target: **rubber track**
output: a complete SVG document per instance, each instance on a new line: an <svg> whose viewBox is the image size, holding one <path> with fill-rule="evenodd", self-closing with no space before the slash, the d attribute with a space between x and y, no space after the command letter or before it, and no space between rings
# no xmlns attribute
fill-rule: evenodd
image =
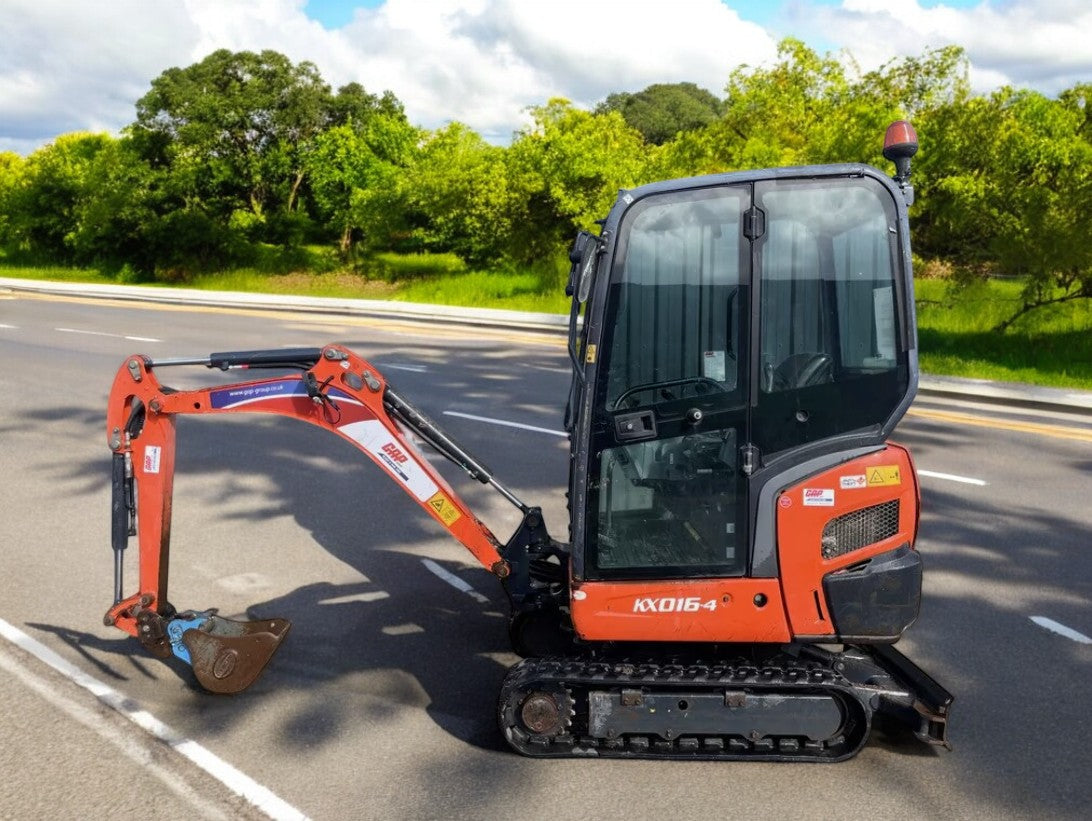
<svg viewBox="0 0 1092 821"><path fill-rule="evenodd" d="M653 660L600 661L565 658L526 659L510 669L502 685L498 706L499 727L510 745L519 753L535 757L626 757L684 759L834 762L852 758L864 745L869 735L872 711L862 700L851 683L830 667L818 663L787 658L762 666L745 662L667 664ZM830 694L839 701L845 718L837 736L819 742L797 736L750 738L716 735L683 735L670 741L657 735L627 735L614 739L593 738L587 734L589 691L618 691L637 688L647 693L684 691L702 693L744 689L749 693L804 694ZM567 730L553 737L532 734L520 723L519 710L525 696L536 689L556 692L563 689L573 698L574 714Z"/></svg>

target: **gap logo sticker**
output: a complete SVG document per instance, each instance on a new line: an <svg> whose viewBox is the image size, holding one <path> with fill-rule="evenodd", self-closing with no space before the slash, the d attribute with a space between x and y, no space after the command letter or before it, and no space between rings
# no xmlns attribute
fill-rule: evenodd
<svg viewBox="0 0 1092 821"><path fill-rule="evenodd" d="M372 456L394 477L404 484L419 502L424 503L434 496L439 489L424 470L398 444L378 420L365 420L342 425L337 428L339 432L360 444L363 449Z"/></svg>
<svg viewBox="0 0 1092 821"><path fill-rule="evenodd" d="M161 446L149 445L144 448L143 471L146 474L158 474L160 471L161 455Z"/></svg>
<svg viewBox="0 0 1092 821"><path fill-rule="evenodd" d="M863 474L857 475L840 476L840 488L844 490L851 489L860 489L868 487L867 477Z"/></svg>
<svg viewBox="0 0 1092 821"><path fill-rule="evenodd" d="M833 507L835 503L835 490L831 488L816 489L818 488L805 488L803 491L803 506Z"/></svg>

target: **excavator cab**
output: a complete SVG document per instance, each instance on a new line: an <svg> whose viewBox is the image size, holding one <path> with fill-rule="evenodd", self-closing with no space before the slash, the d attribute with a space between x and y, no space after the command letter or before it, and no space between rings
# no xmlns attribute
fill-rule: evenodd
<svg viewBox="0 0 1092 821"><path fill-rule="evenodd" d="M918 615L923 564L916 550L919 490L910 454L887 439L915 396L917 365L907 214L909 159L918 145L908 123L888 130L884 153L899 169L894 180L865 165L832 165L743 172L656 183L621 193L597 233L580 232L571 250L569 351L574 372L564 424L570 435L569 541L551 538L540 508L528 505L389 384L375 366L343 346L224 352L177 360L130 356L117 370L107 412L107 441L112 454L114 600L103 620L135 637L153 654L186 661L205 690L237 694L256 679L289 632L286 619L230 620L211 610L177 610L167 596L177 416L273 413L324 428L359 450L500 581L509 601L511 646L524 659L508 671L498 701L498 726L511 747L526 755L837 761L851 757L866 743L875 715L890 717L928 743L946 745L950 693L892 647ZM458 465L473 479L492 486L523 514L508 541L496 539L424 456L424 444ZM180 365L276 374L187 391L168 388L160 379ZM134 536L139 546L137 590L126 592L123 555Z"/></svg>
<svg viewBox="0 0 1092 821"><path fill-rule="evenodd" d="M588 296L582 320L569 328L579 370L571 396L573 576L576 580L690 579L705 577L755 577L776 574L775 546L758 502L769 487L780 488L801 464L840 463L846 453L882 444L913 398L917 372L905 204L897 186L877 171L856 165L726 175L657 184L623 193L605 223L602 237L585 239L583 249L594 249L597 264L580 277Z"/></svg>

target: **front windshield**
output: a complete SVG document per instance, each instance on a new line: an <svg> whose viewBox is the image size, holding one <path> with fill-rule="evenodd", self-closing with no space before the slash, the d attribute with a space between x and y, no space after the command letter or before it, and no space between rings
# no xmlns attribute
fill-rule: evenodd
<svg viewBox="0 0 1092 821"><path fill-rule="evenodd" d="M615 441L608 433L602 440L597 475L589 484L589 516L595 524L587 546L590 567L604 578L739 575L744 572L744 483L738 467L747 380L748 245L742 234L742 215L749 203L748 187L725 187L665 193L637 202L622 222L619 252L612 275L607 335L604 339L606 379L601 389L610 431L620 418L649 419L649 441Z"/></svg>

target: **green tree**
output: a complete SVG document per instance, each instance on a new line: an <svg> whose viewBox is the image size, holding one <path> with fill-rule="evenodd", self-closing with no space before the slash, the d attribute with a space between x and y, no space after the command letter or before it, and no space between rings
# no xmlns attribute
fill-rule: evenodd
<svg viewBox="0 0 1092 821"><path fill-rule="evenodd" d="M1092 144L1087 135L1087 111L1073 100L1082 93L1078 90L1052 100L1039 93L1004 88L987 97L957 100L928 112L921 122L922 139L936 149L924 153L919 163L922 194L918 252L945 257L962 266L983 273L1001 273L1026 277L1022 302L995 330L1004 331L1017 319L1040 307L1092 297L1092 247L1086 239L1092 235Z"/></svg>
<svg viewBox="0 0 1092 821"><path fill-rule="evenodd" d="M380 96L371 94L359 83L353 82L339 88L337 93L329 103L328 126L346 125L356 129L364 128L373 116L382 115L396 119L405 119L403 105L392 92L386 91Z"/></svg>
<svg viewBox="0 0 1092 821"><path fill-rule="evenodd" d="M1079 83L1068 90L1062 92L1059 98L1064 107L1071 111L1079 123L1078 130L1080 134L1085 140L1092 141L1092 82Z"/></svg>
<svg viewBox="0 0 1092 821"><path fill-rule="evenodd" d="M595 113L604 114L613 111L619 112L630 127L640 132L647 142L660 145L674 138L680 133L698 130L712 124L721 116L724 107L722 101L710 92L689 81L669 84L653 84L637 93L620 92L611 94L595 108Z"/></svg>
<svg viewBox="0 0 1092 821"><path fill-rule="evenodd" d="M508 250L513 222L505 149L490 145L479 135L461 123L453 123L427 136L411 171L406 187L411 220L416 223L416 231L429 249L454 252L471 265L488 267L496 265Z"/></svg>
<svg viewBox="0 0 1092 821"><path fill-rule="evenodd" d="M779 43L777 63L769 67L742 66L730 74L723 116L706 128L681 134L658 151L653 164L656 175L666 177L741 169L837 162L868 162L880 166L883 130L894 119L914 115L941 102L966 95L966 59L958 48L933 49L920 57L896 59L862 76L849 56L820 55L799 41L789 38Z"/></svg>
<svg viewBox="0 0 1092 821"><path fill-rule="evenodd" d="M169 168L185 186L182 193L190 207L198 203L207 211L225 218L237 209L245 209L260 217L273 208L294 209L304 179L306 154L315 137L326 127L331 115L331 93L315 66L307 61L295 65L284 55L268 50L258 53L218 50L193 66L168 69L152 82L150 91L137 102L137 120L130 128L136 144L151 163Z"/></svg>
<svg viewBox="0 0 1092 821"><path fill-rule="evenodd" d="M374 112L360 126L347 124L329 128L316 138L305 167L310 176L312 196L327 225L338 234L339 249L343 256L347 256L354 242L354 233L361 235L368 247L377 247L387 239L400 214L401 178L412 158L418 133L399 112L389 114Z"/></svg>
<svg viewBox="0 0 1092 821"><path fill-rule="evenodd" d="M594 228L595 221L605 215L620 189L643 182L647 151L640 134L628 126L619 113L595 114L574 108L567 100L553 99L544 106L532 108L535 126L517 136L506 155L513 228L509 255L518 262L554 259L565 248L577 230Z"/></svg>
<svg viewBox="0 0 1092 821"><path fill-rule="evenodd" d="M850 96L851 83L842 62L830 55L821 56L798 40L787 38L779 43L777 63L767 68L741 66L731 73L728 80L722 116L704 129L684 133L657 153L653 167L659 177L802 164L826 161L831 135L847 126L838 109Z"/></svg>
<svg viewBox="0 0 1092 821"><path fill-rule="evenodd" d="M163 210L165 172L153 170L135 151L131 139L110 140L95 156L83 180L83 192L74 211L74 225L69 240L75 260L82 264L96 264L108 270L119 270L127 266L143 278L154 273L160 248L151 239Z"/></svg>
<svg viewBox="0 0 1092 821"><path fill-rule="evenodd" d="M78 223L78 210L89 193L88 176L97 155L109 147L114 140L106 134L73 133L58 137L54 142L32 153L26 160L5 198L8 224L6 231L11 245L33 257L69 263L75 259L72 239Z"/></svg>
<svg viewBox="0 0 1092 821"><path fill-rule="evenodd" d="M785 39L778 46L779 61L770 69L751 69L742 67L732 72L728 82L724 128L739 139L732 144L734 167L759 167L799 164L815 161L824 152L817 142L823 132L844 126L835 116L838 103L847 97L850 86L843 64L831 54L821 56L798 40Z"/></svg>
<svg viewBox="0 0 1092 821"><path fill-rule="evenodd" d="M11 195L17 189L25 161L21 156L13 152L0 152L0 248L11 248L14 239L11 233L11 210L13 206Z"/></svg>

